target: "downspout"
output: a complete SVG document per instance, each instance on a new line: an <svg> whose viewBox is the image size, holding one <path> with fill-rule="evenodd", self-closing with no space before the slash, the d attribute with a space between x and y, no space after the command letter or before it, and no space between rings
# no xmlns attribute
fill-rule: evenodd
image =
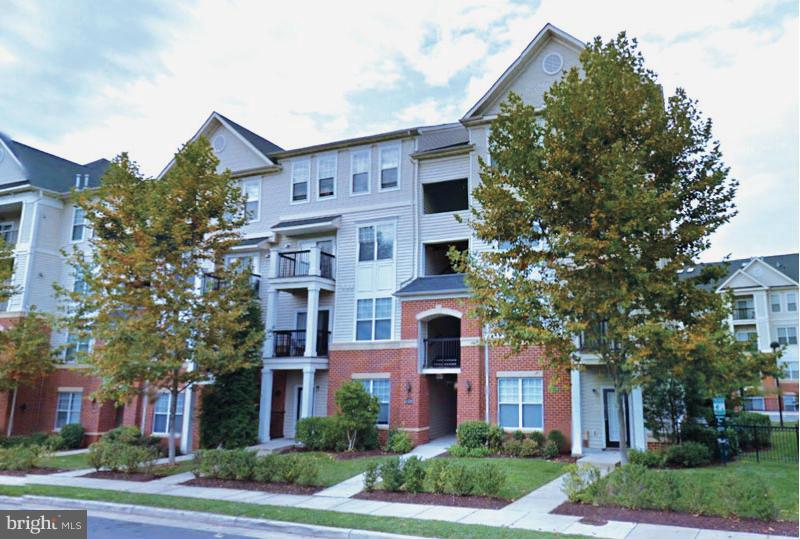
<svg viewBox="0 0 800 539"><path fill-rule="evenodd" d="M484 357L485 383L484 381L485 389L485 422L490 424L490 376L489 347L488 338L489 330L488 325L483 325L484 343Z"/></svg>
<svg viewBox="0 0 800 539"><path fill-rule="evenodd" d="M419 236L418 196L419 192L419 161L413 158L412 201L412 214L414 230L413 270L412 275L412 279L416 277L419 273L419 257L420 253ZM414 152L416 152L418 147L418 138L414 138Z"/></svg>

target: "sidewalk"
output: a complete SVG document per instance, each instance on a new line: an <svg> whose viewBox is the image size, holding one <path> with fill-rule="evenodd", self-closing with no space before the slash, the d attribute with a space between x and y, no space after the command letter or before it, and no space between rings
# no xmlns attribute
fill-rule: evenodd
<svg viewBox="0 0 800 539"><path fill-rule="evenodd" d="M0 484L29 484L56 485L218 500L264 505L303 508L379 516L410 518L472 524L618 539L768 539L765 535L611 521L603 525L582 524L580 517L549 514L552 510L567 499L561 490L561 478L557 479L533 491L505 507L497 510L464 508L447 506L395 503L351 498L361 490L361 476L352 478L312 495L274 494L249 490L184 486L179 484L194 477L190 472L142 483L120 480L95 479L81 477L81 473L88 473L94 470L83 470L46 475L28 475L24 477L0 476ZM429 459L443 453L452 441L446 439L419 446L402 458L414 455Z"/></svg>

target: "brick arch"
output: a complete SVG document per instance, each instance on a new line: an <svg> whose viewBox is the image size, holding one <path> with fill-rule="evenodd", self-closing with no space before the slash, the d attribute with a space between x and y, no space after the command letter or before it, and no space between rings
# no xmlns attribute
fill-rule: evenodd
<svg viewBox="0 0 800 539"><path fill-rule="evenodd" d="M459 319L463 319L463 313L457 310L440 306L437 305L435 308L429 309L416 314L416 319L419 321L426 321L441 316L451 316Z"/></svg>

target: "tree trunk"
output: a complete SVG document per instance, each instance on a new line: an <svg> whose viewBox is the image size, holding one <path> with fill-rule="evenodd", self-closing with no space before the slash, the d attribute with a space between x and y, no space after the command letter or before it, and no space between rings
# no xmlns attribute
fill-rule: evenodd
<svg viewBox="0 0 800 539"><path fill-rule="evenodd" d="M628 461L628 430L624 405L626 398L626 394L624 393L617 387L615 390L615 396L617 404L617 416L619 427L619 446L621 459L621 463L625 465Z"/></svg>
<svg viewBox="0 0 800 539"><path fill-rule="evenodd" d="M176 426L175 422L175 418L179 393L177 386L176 384L171 390L171 396L168 419L168 452L169 464L175 464L176 448L176 434L175 430Z"/></svg>
<svg viewBox="0 0 800 539"><path fill-rule="evenodd" d="M12 435L14 418L16 405L17 395L17 391L18 393L17 387L14 387L11 405L8 418L7 429L6 436L8 437Z"/></svg>

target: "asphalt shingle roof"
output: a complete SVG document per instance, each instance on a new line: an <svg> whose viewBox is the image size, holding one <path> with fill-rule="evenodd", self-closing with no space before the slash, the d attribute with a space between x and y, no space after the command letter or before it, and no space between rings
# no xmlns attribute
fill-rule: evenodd
<svg viewBox="0 0 800 539"><path fill-rule="evenodd" d="M244 127L225 116L217 112L218 116L222 118L244 138L265 156L271 153L283 151L283 148L277 145Z"/></svg>
<svg viewBox="0 0 800 539"><path fill-rule="evenodd" d="M723 266L727 264L727 272L719 281L706 285L705 288L710 289L715 289L738 270L747 265L754 257L707 263L699 264L691 268L691 271L685 270L680 273L680 279L689 279L697 276L702 268L708 266ZM797 283L800 271L798 268L799 258L798 253L789 253L789 254L765 256L760 257L762 261L779 271Z"/></svg>
<svg viewBox="0 0 800 539"><path fill-rule="evenodd" d="M418 277L395 293L394 296L410 296L437 293L455 293L464 292L469 289L464 281L464 274L457 273L451 274L434 276Z"/></svg>
<svg viewBox="0 0 800 539"><path fill-rule="evenodd" d="M279 222L272 226L272 229L275 230L295 227L326 223L331 222L341 216L337 215L331 215L333 216L320 217L303 219L289 220Z"/></svg>

